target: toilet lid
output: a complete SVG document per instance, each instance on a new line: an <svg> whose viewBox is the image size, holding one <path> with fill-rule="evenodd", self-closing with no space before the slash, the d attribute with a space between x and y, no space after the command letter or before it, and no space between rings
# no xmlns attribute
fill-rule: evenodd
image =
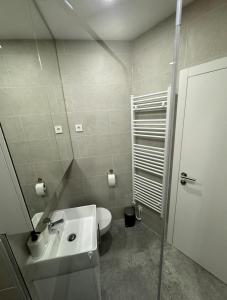
<svg viewBox="0 0 227 300"><path fill-rule="evenodd" d="M109 210L108 210L104 208L100 207L96 209L97 217L97 221L99 225L100 230L101 230L109 226L111 222L112 218L112 216Z"/></svg>

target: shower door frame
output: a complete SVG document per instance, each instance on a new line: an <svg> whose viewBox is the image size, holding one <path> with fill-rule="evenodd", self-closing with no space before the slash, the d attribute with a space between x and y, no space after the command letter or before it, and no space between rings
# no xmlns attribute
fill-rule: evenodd
<svg viewBox="0 0 227 300"><path fill-rule="evenodd" d="M163 269L164 263L164 249L166 244L168 227L168 219L170 203L170 194L171 190L173 157L175 128L176 115L177 93L178 67L179 60L180 40L180 36L182 16L183 0L176 0L176 9L175 28L175 32L173 52L173 60L171 63L172 67L170 92L169 114L168 125L168 134L166 138L167 149L168 149L166 157L166 164L165 173L163 179L165 183L165 187L163 189L163 226L161 238L160 261L159 265L158 292L157 296L157 300L161 300L162 290Z"/></svg>

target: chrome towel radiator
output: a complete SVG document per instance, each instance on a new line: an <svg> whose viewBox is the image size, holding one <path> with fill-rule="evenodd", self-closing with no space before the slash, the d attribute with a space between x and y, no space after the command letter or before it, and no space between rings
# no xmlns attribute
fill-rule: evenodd
<svg viewBox="0 0 227 300"><path fill-rule="evenodd" d="M167 148L165 143L168 127L168 105L170 97L170 89L156 93L137 96L131 96L131 129L132 151L132 170L133 192L133 202L139 202L157 212L162 216L164 204L164 194L165 176L164 176L166 165Z"/></svg>

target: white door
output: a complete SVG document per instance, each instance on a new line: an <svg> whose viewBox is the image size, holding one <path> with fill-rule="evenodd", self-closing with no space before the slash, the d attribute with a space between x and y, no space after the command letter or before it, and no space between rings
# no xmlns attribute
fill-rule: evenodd
<svg viewBox="0 0 227 300"><path fill-rule="evenodd" d="M181 116L178 115L182 128L177 132L181 134L181 146L176 144L175 149L178 147L178 157L174 157L175 163L178 158L178 173L176 187L176 202L175 217L173 235L173 244L180 250L199 264L222 280L227 283L227 60L223 59L195 67L182 72L183 77L180 81L180 86L179 101L182 101L181 108ZM191 181L183 178L186 174L197 181Z"/></svg>

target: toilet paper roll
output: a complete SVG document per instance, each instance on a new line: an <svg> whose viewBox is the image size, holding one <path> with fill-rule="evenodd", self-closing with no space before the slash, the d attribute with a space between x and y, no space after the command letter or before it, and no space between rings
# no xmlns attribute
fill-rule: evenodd
<svg viewBox="0 0 227 300"><path fill-rule="evenodd" d="M37 241L32 241L30 237L27 243L27 245L30 251L32 257L35 258L39 258L43 253L46 248L47 244L43 234L42 232L39 236Z"/></svg>
<svg viewBox="0 0 227 300"><path fill-rule="evenodd" d="M116 183L116 178L115 174L111 173L108 173L108 185L111 187L115 187Z"/></svg>
<svg viewBox="0 0 227 300"><path fill-rule="evenodd" d="M35 190L37 195L40 196L45 196L46 194L46 186L44 182L38 182L35 186Z"/></svg>

